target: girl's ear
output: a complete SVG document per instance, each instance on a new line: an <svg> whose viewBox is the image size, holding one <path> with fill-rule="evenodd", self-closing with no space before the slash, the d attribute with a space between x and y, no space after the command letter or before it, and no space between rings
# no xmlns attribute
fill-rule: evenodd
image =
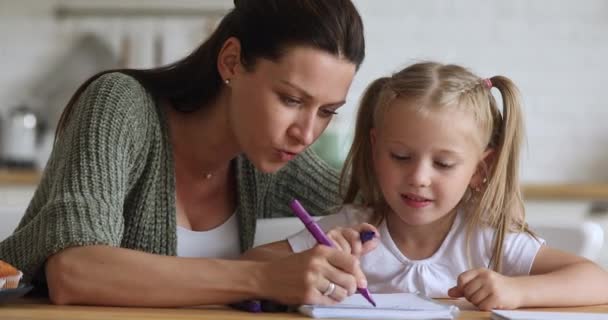
<svg viewBox="0 0 608 320"><path fill-rule="evenodd" d="M218 54L217 61L217 65L218 71L223 81L231 81L237 73L239 67L241 66L240 61L240 54L241 48L240 41L234 37L229 37L224 43Z"/></svg>
<svg viewBox="0 0 608 320"><path fill-rule="evenodd" d="M489 176L490 168L492 168L494 160L495 150L490 148L488 148L483 154L481 159L478 164L475 172L471 178L469 185L472 189L477 190L481 190L484 184L488 182Z"/></svg>

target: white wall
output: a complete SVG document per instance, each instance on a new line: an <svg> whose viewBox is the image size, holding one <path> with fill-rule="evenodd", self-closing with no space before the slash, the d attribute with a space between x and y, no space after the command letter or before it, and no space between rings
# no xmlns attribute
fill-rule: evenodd
<svg viewBox="0 0 608 320"><path fill-rule="evenodd" d="M354 0L364 19L366 31L367 57L354 82L346 109L339 116L344 123L351 123L356 103L366 84L375 78L422 59L429 59L464 64L483 77L501 74L509 76L519 85L524 96L528 138L528 151L523 159L523 180L529 182L553 182L576 181L600 182L608 180L608 149L600 147L608 144L608 108L604 107L605 101L603 88L608 82L608 17L608 6L605 0L538 0L534 1L442 0ZM53 61L68 50L77 32L88 30L98 33L118 55L121 36L130 32L134 43L132 48L133 64L142 67L150 65L153 34L162 33L167 44L165 61L181 56L197 43L205 34L205 21L194 19L141 19L135 22L72 19L57 21L52 14L55 5L67 1L53 0L0 0L0 107L0 111L27 99L32 90L32 85ZM214 8L230 8L231 0L197 1L182 0L174 4ZM97 3L142 4L136 1L69 1L89 5ZM160 1L147 1L146 5L164 3Z"/></svg>
<svg viewBox="0 0 608 320"><path fill-rule="evenodd" d="M484 77L501 74L511 77L519 86L524 97L528 142L528 151L523 160L523 177L525 181L546 182L583 181L604 182L608 181L608 148L602 147L608 145L608 112L604 89L608 81L608 3L603 0L534 0L494 1L480 0L429 0L425 1L405 0L382 0L378 1L356 0L366 26L367 57L352 91L353 99L358 96L366 83L372 79L419 59L432 59L463 64Z"/></svg>

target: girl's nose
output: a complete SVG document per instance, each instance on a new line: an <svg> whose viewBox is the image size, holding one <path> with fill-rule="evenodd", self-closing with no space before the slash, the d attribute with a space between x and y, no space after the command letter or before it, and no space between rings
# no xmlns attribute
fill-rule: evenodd
<svg viewBox="0 0 608 320"><path fill-rule="evenodd" d="M428 187L431 183L431 169L426 166L422 163L418 163L420 164L415 165L410 173L409 178L409 185L416 187Z"/></svg>

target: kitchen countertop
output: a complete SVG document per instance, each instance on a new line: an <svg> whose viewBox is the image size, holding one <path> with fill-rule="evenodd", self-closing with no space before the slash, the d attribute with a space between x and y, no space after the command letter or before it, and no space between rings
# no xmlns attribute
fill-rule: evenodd
<svg viewBox="0 0 608 320"><path fill-rule="evenodd" d="M26 169L14 170L4 169L0 169L0 186L15 186L32 185L36 185L40 181L41 175L40 171Z"/></svg>
<svg viewBox="0 0 608 320"><path fill-rule="evenodd" d="M604 184L574 183L553 183L538 184L523 184L522 190L525 200L541 200L564 201L592 201L599 200L608 201L608 183ZM36 185L40 180L41 176L41 172L34 170L16 170L0 169L0 186L8 187L13 186Z"/></svg>
<svg viewBox="0 0 608 320"><path fill-rule="evenodd" d="M584 201L608 201L608 183L604 184L576 183L562 183L558 184L523 184L522 191L525 200L542 200L565 201L575 201L579 200Z"/></svg>

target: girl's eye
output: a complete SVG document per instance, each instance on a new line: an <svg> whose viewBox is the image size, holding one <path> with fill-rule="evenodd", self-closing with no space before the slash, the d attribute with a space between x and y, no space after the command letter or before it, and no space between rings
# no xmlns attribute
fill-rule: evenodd
<svg viewBox="0 0 608 320"><path fill-rule="evenodd" d="M280 99L284 105L291 107L296 107L301 105L301 101L299 99L284 95L282 95L281 94Z"/></svg>
<svg viewBox="0 0 608 320"><path fill-rule="evenodd" d="M436 161L435 163L438 167L446 169L453 167L453 164L451 163L440 161Z"/></svg>
<svg viewBox="0 0 608 320"><path fill-rule="evenodd" d="M404 161L409 159L410 157L406 155L401 155L393 153L391 153L391 157L396 160L400 161Z"/></svg>

